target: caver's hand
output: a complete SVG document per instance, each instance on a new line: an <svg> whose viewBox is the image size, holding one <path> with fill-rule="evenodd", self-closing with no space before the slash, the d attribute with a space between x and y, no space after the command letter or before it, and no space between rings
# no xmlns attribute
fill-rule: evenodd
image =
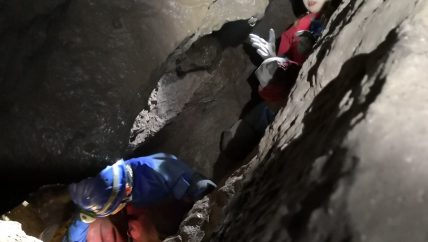
<svg viewBox="0 0 428 242"><path fill-rule="evenodd" d="M283 57L272 57L263 61L262 63L255 72L255 74L257 77L259 81L261 87L264 87L268 85L271 80L272 80L273 76L278 68L287 69L290 64L296 63L291 61L287 58Z"/></svg>
<svg viewBox="0 0 428 242"><path fill-rule="evenodd" d="M275 35L274 29L270 29L269 34L269 40L267 41L259 36L254 34L250 34L249 36L251 44L251 45L257 49L257 53L265 60L272 57L276 57Z"/></svg>

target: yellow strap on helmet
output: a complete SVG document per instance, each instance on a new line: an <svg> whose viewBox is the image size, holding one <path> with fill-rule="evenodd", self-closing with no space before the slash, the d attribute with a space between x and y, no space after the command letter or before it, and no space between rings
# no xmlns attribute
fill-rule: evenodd
<svg viewBox="0 0 428 242"><path fill-rule="evenodd" d="M104 205L102 209L98 211L96 211L96 214L103 216L108 216L104 213L111 207L113 202L119 193L120 191L119 176L120 170L118 166L119 161L120 162L123 162L123 160L119 160L114 164L112 165L113 179L112 191L107 201Z"/></svg>
<svg viewBox="0 0 428 242"><path fill-rule="evenodd" d="M87 224L94 222L96 219L96 214L89 211L81 210L79 216L80 216L80 220L85 223L89 223Z"/></svg>

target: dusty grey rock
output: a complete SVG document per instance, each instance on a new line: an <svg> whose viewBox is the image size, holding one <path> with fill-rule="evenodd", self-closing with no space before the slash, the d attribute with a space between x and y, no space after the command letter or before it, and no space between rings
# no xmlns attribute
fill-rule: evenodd
<svg viewBox="0 0 428 242"><path fill-rule="evenodd" d="M148 102L149 109L141 111L137 117L131 130L131 144L137 147L149 138L153 136L172 119L181 113L186 104L191 100L196 90L200 87L204 80L208 80L213 76L208 73L202 72L190 73L183 77L179 77L176 73L172 72L164 75L161 78L156 89L152 92Z"/></svg>
<svg viewBox="0 0 428 242"><path fill-rule="evenodd" d="M211 236L226 219L223 209L240 189L245 174L250 173L249 171L252 167L253 162L250 162L231 174L231 175L220 188L209 195L198 201L197 201L181 223L177 235L168 238L163 242L182 241L197 242L209 240Z"/></svg>
<svg viewBox="0 0 428 242"><path fill-rule="evenodd" d="M246 21L237 21L226 24L218 31L207 37L200 39L184 55L170 58L179 62L178 69L191 71L179 76L172 67L168 67L170 71L161 78L157 90L153 92L148 104L149 108L142 111L136 120L132 132L131 143L133 147L140 147L131 155L142 154L148 154L161 151L172 153L194 166L197 170L208 176L213 176L213 165L221 159L219 149L220 133L230 127L249 106L251 95L250 81L254 81L252 74L260 60L254 49L248 45L242 45L242 41L246 42L248 34L252 32L267 36L269 27L274 27L278 34L295 20L289 1L274 0L269 6L264 17L259 19L255 27L251 28ZM218 54L219 49L218 42L224 51ZM213 66L207 67L213 62Z"/></svg>
<svg viewBox="0 0 428 242"><path fill-rule="evenodd" d="M215 64L219 60L221 52L224 51L220 43L213 35L208 35L210 36L203 37L194 43L191 48L182 55L177 58L176 63L176 68L178 73L184 74L193 71L204 69L213 69L216 67Z"/></svg>
<svg viewBox="0 0 428 242"><path fill-rule="evenodd" d="M24 231L22 231L20 223L13 221L4 221L0 220L0 241L5 242L41 242L41 240L39 240L33 237L26 235Z"/></svg>
<svg viewBox="0 0 428 242"><path fill-rule="evenodd" d="M219 155L219 139L221 131L228 128L239 116L240 112L250 97L251 91L246 80L253 70L251 63L241 49L229 49L224 52L219 64L219 68L210 73L206 71L190 73L159 89L159 98L150 113L155 113L161 122L153 122L154 126L158 127L163 124L168 124L158 133L137 149L134 153L143 155L161 151L175 154L185 161L193 165L195 169L207 176L211 176L213 166ZM136 143L140 143L142 138L150 136L146 128L151 126L142 125L140 130L142 130L141 135L137 136ZM175 99L177 102L162 101ZM172 93L165 97L165 93ZM170 110L165 113L161 110Z"/></svg>

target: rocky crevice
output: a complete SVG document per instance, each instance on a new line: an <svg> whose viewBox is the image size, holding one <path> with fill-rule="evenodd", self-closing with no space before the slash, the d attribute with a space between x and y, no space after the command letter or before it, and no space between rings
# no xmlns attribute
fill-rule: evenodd
<svg viewBox="0 0 428 242"><path fill-rule="evenodd" d="M208 11L205 7L210 1L177 1L173 3L169 1L122 1L114 2L77 0L79 1L50 1L42 3L2 2L0 7L3 14L0 20L0 41L3 48L0 56L1 90L1 107L4 112L0 119L2 131L0 155L2 170L9 189L5 194L14 194L15 189L24 192L13 201L2 201L1 207L8 209L19 203L28 192L43 184L71 182L93 174L104 166L125 155L135 147L129 147L129 132L138 113L147 106L146 102L166 68L166 59L175 50L185 52L196 39L188 40L188 36L204 36L219 28L233 16L237 20L254 15L261 16L268 1L239 3L224 1L217 1L223 8L240 9L238 13L230 12L224 13L217 7ZM31 175L35 170L39 171L39 176ZM27 179L17 179L18 175Z"/></svg>
<svg viewBox="0 0 428 242"><path fill-rule="evenodd" d="M169 237L166 241L405 241L425 241L426 213L425 162L427 142L426 124L427 115L426 83L428 63L426 41L428 3L416 0L405 2L400 0L378 1L344 0L332 16L322 36L316 44L313 52L304 65L287 103L267 130L257 149L245 159L246 164L234 171L214 193L197 202L182 223L177 235ZM148 105L151 109L140 113L132 131L130 156L161 151L172 152L210 176L220 157L217 149L219 133L237 119L251 95L247 80L255 67L245 47L237 43L250 31L264 35L280 13L274 11L283 3L272 0L264 19L251 30L245 21L238 20L226 25L219 31L193 42L201 32L184 39L162 67L153 72L151 78L165 71ZM225 8L225 2L218 0L210 9ZM44 225L60 223L44 217ZM243 30L232 38L227 37L237 29ZM198 29L206 27L204 22Z"/></svg>
<svg viewBox="0 0 428 242"><path fill-rule="evenodd" d="M216 231L213 235L188 241L397 241L423 241L422 226L416 228L408 223L413 218L425 224L425 218L414 215L411 206L423 207L423 198L414 199L415 194L423 194L417 178L401 177L401 181L393 179L393 174L404 168L408 173L415 168L404 163L407 155L419 157L416 166L421 166L425 152L419 149L417 154L404 151L400 146L410 147L416 143L403 143L402 139L390 138L391 134L415 137L421 142L427 134L417 131L424 125L416 120L426 115L417 111L411 115L415 118L413 124L419 128L406 128L406 132L382 128L378 130L371 128L386 126L396 122L397 109L404 111L407 105L393 106L388 105L390 98L397 98L396 93L403 97L408 96L399 89L404 87L401 73L413 73L415 81L423 78L420 73L427 60L422 49L415 48L426 35L413 30L426 26L426 20L422 20L427 6L418 1L404 7L400 1L391 1L387 3L356 1L344 1L333 16L323 36L301 71L295 87L289 97L289 102L269 128L259 146L259 152L250 162L244 172L238 175L239 188L219 217L212 215L204 220ZM209 197L212 210L216 208L216 198L221 196L221 190L232 185L227 183L218 193ZM386 15L392 17L379 32L372 31ZM389 146L397 147L396 157L388 156L388 150L378 150ZM415 92L419 85L404 85L407 93ZM417 97L410 102L424 106L428 103ZM410 180L416 187L398 185L402 181ZM409 194L412 198L403 198L400 193ZM413 67L404 64L411 60ZM190 235L182 229L181 234ZM355 28L362 30L356 34ZM414 48L408 50L409 43ZM413 233L405 231L409 228Z"/></svg>

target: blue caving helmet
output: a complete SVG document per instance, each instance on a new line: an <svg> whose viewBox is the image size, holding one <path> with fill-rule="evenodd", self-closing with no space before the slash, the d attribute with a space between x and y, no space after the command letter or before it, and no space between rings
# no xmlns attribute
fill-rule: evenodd
<svg viewBox="0 0 428 242"><path fill-rule="evenodd" d="M82 214L86 214L91 218L108 216L116 210L120 206L126 195L126 170L124 160L120 160L114 164L103 169L97 176L88 178L76 183L70 184L68 188L73 202L82 210L81 217L82 220L87 218L82 218Z"/></svg>

